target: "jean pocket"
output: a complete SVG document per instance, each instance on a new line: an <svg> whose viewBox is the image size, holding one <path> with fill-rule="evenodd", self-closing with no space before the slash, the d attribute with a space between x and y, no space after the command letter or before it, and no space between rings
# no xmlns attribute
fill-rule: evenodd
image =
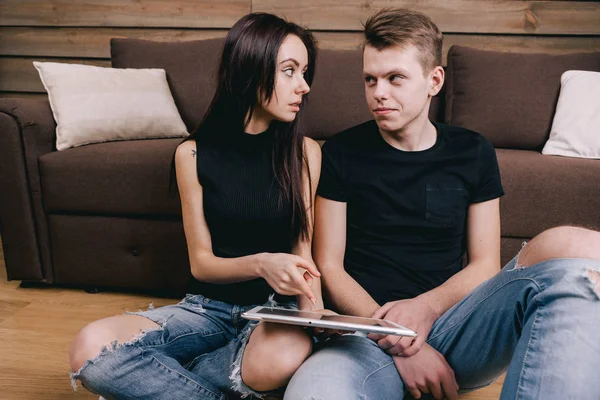
<svg viewBox="0 0 600 400"><path fill-rule="evenodd" d="M463 222L465 217L468 203L468 191L463 187L454 185L434 184L426 184L426 220L444 226L452 226Z"/></svg>

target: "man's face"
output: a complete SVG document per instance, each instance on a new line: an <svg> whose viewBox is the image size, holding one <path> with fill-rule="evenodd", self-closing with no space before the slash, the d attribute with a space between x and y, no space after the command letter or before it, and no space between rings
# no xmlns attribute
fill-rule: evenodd
<svg viewBox="0 0 600 400"><path fill-rule="evenodd" d="M423 69L419 61L419 50L411 45L405 48L393 46L380 51L370 46L365 46L363 61L363 71L367 104L380 129L389 132L397 132L403 130L412 122L418 119L427 118L429 96L434 96L442 85L437 86L433 75L441 73L441 78L443 83L443 72L439 67L428 73L424 74Z"/></svg>

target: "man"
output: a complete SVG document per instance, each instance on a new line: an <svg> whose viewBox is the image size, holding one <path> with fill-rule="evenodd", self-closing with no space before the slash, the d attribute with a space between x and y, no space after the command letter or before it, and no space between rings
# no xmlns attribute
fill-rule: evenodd
<svg viewBox="0 0 600 400"><path fill-rule="evenodd" d="M375 119L341 133L325 143L315 218L314 259L322 275L325 292L334 308L341 313L389 319L418 331L417 339L378 335L344 335L323 342L295 374L286 391L286 399L402 399L406 391L416 398L429 393L435 398L457 399L457 390L472 390L489 384L507 369L502 399L538 399L569 398L597 400L600 395L600 381L595 377L600 366L598 331L600 327L600 233L573 227L554 228L537 236L499 273L500 241L499 197L503 194L494 147L478 133L428 121L429 103L443 85L444 72L441 66L442 33L423 13L391 8L376 13L366 22L363 61L366 101ZM462 269L462 256L466 250L469 263Z"/></svg>

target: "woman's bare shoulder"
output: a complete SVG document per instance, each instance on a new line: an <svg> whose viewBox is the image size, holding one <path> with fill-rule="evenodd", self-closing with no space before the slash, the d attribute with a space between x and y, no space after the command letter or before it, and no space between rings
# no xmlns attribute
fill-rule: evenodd
<svg viewBox="0 0 600 400"><path fill-rule="evenodd" d="M195 172L196 168L196 156L197 158L196 142L193 140L188 140L178 145L175 154L175 164L176 172L180 173L188 170Z"/></svg>
<svg viewBox="0 0 600 400"><path fill-rule="evenodd" d="M188 164L187 161L195 159L197 157L196 150L196 140L187 140L180 144L175 151L175 164Z"/></svg>
<svg viewBox="0 0 600 400"><path fill-rule="evenodd" d="M304 137L304 147L307 157L311 158L316 157L320 158L321 152L321 148L318 142L313 139L308 137Z"/></svg>
<svg viewBox="0 0 600 400"><path fill-rule="evenodd" d="M176 158L187 157L191 156L194 157L196 156L196 142L193 140L188 140L178 145L175 155Z"/></svg>

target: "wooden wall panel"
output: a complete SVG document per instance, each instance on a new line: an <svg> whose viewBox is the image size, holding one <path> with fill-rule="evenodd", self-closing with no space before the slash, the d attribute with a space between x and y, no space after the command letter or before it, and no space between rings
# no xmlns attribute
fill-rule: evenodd
<svg viewBox="0 0 600 400"><path fill-rule="evenodd" d="M522 35L490 35L445 33L444 37L443 50L443 64L446 65L446 58L448 50L452 45L460 45L474 47L479 49L511 52L561 54L566 53L600 51L600 37L590 36L544 36ZM335 49L359 49L363 38L362 33L353 32L315 32L320 48Z"/></svg>
<svg viewBox="0 0 600 400"><path fill-rule="evenodd" d="M447 1L427 0L305 0L296 2L277 0L253 0L253 11L275 12L312 29L335 30L362 30L361 23L376 10L385 7L396 6L409 8L423 12L430 16L444 32L467 33L465 32L515 34L531 33L540 34L600 34L600 6L599 2L579 1L530 1L508 0L453 0Z"/></svg>
<svg viewBox="0 0 600 400"><path fill-rule="evenodd" d="M225 36L228 30L214 30L119 28L61 28L39 27L34 28L16 27L0 27L0 56L68 57L73 58L95 58L106 59L110 58L110 39L116 37L127 37L161 41L198 40ZM600 37L588 36L553 36L460 34L446 33L444 37L444 63L448 48L453 44L492 50L518 52L541 52L554 54L572 52L600 51ZM325 49L359 49L363 38L360 32L330 32L316 31L315 35L319 43L319 47Z"/></svg>
<svg viewBox="0 0 600 400"><path fill-rule="evenodd" d="M100 26L123 27L166 27L229 28L242 16L251 11L251 0L76 0L1 0L0 5L0 26Z"/></svg>
<svg viewBox="0 0 600 400"><path fill-rule="evenodd" d="M600 34L600 3L592 1L453 0L442 1L434 0L306 0L294 2L279 0L89 0L82 1L62 0L1 0L0 5L0 26L87 26L142 27L223 28L228 28L241 16L251 11L275 12L314 29L331 30L361 30L361 23L373 12L381 7L398 6L415 9L429 14L444 32L454 32L562 34Z"/></svg>
<svg viewBox="0 0 600 400"><path fill-rule="evenodd" d="M160 41L194 40L224 37L229 30L197 29L158 29L136 28L65 28L43 27L0 27L0 55L64 57L91 58L110 58L110 39L126 37Z"/></svg>
<svg viewBox="0 0 600 400"><path fill-rule="evenodd" d="M535 36L513 35L477 35L455 34L445 34L443 47L444 65L446 65L446 57L448 49L453 45L460 45L473 47L486 50L527 53L539 53L560 54L578 52L600 51L600 37L574 36Z"/></svg>
<svg viewBox="0 0 600 400"><path fill-rule="evenodd" d="M400 6L420 10L431 16L444 32L444 62L449 47L454 44L493 50L517 52L541 52L553 54L586 51L600 51L600 1L459 0L306 0L295 2L279 0L0 0L0 95L29 94L43 93L43 87L31 62L38 58L56 61L109 66L110 49L109 42L111 37L129 37L163 41L204 39L224 36L231 25L240 17L250 11L264 11L279 14L314 30L321 48L346 49L358 49L362 40L360 22L377 9L389 6Z"/></svg>
<svg viewBox="0 0 600 400"><path fill-rule="evenodd" d="M42 58L1 57L0 57L0 91L29 92L45 92L37 71L31 62L35 61L64 62L62 59ZM68 61L81 64L109 67L111 65L109 60L72 59Z"/></svg>
<svg viewBox="0 0 600 400"><path fill-rule="evenodd" d="M79 35L79 46L70 46L64 39L65 35L45 35L44 42L38 45L33 42L28 43L23 47L27 53L12 48L8 49L0 45L0 91L44 92L36 70L32 65L33 60L76 63L104 66L110 66L109 53L109 42L111 35L89 35L90 41L82 40L85 36ZM443 63L445 67L447 53L451 45L460 45L489 50L530 53L539 52L551 54L560 54L576 52L600 51L600 38L578 37L545 37L447 34L444 41L443 52ZM316 36L322 49L358 50L363 37L358 33L349 33L317 32ZM115 35L115 37L137 37L155 40L180 40L183 38L173 31L163 32L151 31L152 35L146 36L139 30L134 30L134 34ZM186 40L223 36L226 33L219 31L197 31L196 34L185 35ZM43 58L27 57L1 57L6 55L19 56L29 55ZM102 41L97 40L99 36L104 36ZM80 52L79 48L85 48L85 52ZM90 57L84 60L78 56Z"/></svg>

